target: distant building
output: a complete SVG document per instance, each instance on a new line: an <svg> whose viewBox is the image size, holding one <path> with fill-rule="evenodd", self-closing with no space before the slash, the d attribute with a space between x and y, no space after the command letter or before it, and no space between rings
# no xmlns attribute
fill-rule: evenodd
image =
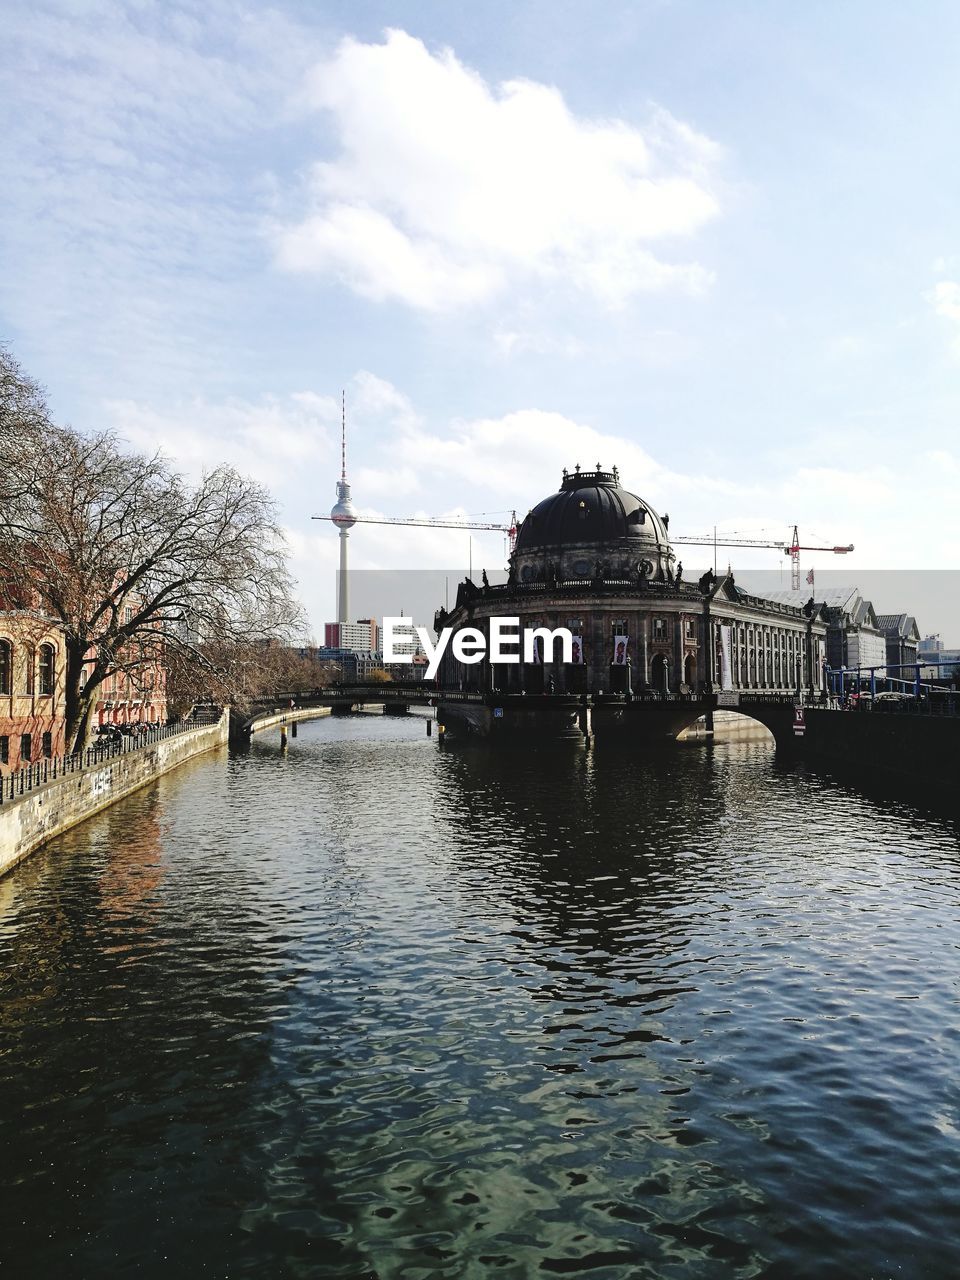
<svg viewBox="0 0 960 1280"><path fill-rule="evenodd" d="M379 648L379 627L376 619L359 619L354 623L326 623L324 630L324 647L363 652L377 652Z"/></svg>
<svg viewBox="0 0 960 1280"><path fill-rule="evenodd" d="M949 649L944 646L938 635L929 635L921 640L918 647L919 662L929 664L923 668L922 674L924 678L933 680L953 678L960 674L960 649Z"/></svg>
<svg viewBox="0 0 960 1280"><path fill-rule="evenodd" d="M916 619L910 615L902 613L877 615L878 628L884 633L886 644L886 660L889 667L904 667L918 662L920 637ZM910 678L910 673L893 672L898 678Z"/></svg>
<svg viewBox="0 0 960 1280"><path fill-rule="evenodd" d="M337 664L341 671L341 681L346 684L367 682L372 671L383 671L383 656L381 652L372 650L362 650L325 645L313 651L317 661Z"/></svg>
<svg viewBox="0 0 960 1280"><path fill-rule="evenodd" d="M832 669L871 667L877 669L877 675L883 675L888 660L886 635L880 626L872 603L863 598L858 588L848 586L812 593L815 603L823 607L828 623L826 639L826 663ZM769 599L798 605L812 596L807 592L781 591L768 593Z"/></svg>
<svg viewBox="0 0 960 1280"><path fill-rule="evenodd" d="M423 651L419 650L411 655L411 662L387 664L384 668L393 680L404 681L419 681L424 680L429 661Z"/></svg>

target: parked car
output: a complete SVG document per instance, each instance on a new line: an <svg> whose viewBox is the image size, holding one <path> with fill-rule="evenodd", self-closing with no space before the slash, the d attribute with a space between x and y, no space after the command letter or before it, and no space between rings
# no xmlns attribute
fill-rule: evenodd
<svg viewBox="0 0 960 1280"><path fill-rule="evenodd" d="M886 691L879 693L876 697L876 703L891 705L914 703L916 700L914 695L898 691Z"/></svg>

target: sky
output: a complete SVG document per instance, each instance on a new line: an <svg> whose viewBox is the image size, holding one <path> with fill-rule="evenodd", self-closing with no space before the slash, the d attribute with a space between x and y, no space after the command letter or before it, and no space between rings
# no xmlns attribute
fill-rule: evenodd
<svg viewBox="0 0 960 1280"><path fill-rule="evenodd" d="M224 461L267 484L276 499L314 635L334 614L337 537L327 522L339 469L340 394L346 391L349 474L358 511L369 516L469 515L498 524L557 489L563 466L618 465L623 485L671 516L671 532L693 536L713 530L782 542L797 523L804 543L855 543L850 557L805 552L803 570L953 569L960 559L960 240L958 151L960 8L930 0L919 10L888 2L789 5L711 0L520 0L243 4L218 0L6 0L0 71L0 339L47 389L55 416L82 429L113 427L138 450L162 449L191 477ZM351 536L352 563L362 569L502 569L502 535L359 524ZM782 555L755 549L728 552L735 568L779 569ZM880 612L917 611L907 598L875 601Z"/></svg>

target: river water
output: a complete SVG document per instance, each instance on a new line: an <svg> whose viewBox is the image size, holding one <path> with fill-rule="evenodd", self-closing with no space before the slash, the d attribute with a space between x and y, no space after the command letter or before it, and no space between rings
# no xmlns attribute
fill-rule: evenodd
<svg viewBox="0 0 960 1280"><path fill-rule="evenodd" d="M957 823L777 762L766 744L689 745L648 757L574 743L498 756L482 746L438 747L419 720L359 716L303 724L285 756L272 732L241 755L214 754L185 767L53 843L0 883L0 1264L18 1277L378 1277L382 1280L477 1277L955 1277L960 1271L960 853Z"/></svg>

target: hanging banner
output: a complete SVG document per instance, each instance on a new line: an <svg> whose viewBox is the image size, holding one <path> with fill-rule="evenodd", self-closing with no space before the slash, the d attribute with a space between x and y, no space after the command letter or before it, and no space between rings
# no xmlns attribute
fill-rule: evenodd
<svg viewBox="0 0 960 1280"><path fill-rule="evenodd" d="M542 666L544 657L544 641L542 636L535 636L533 646L533 664Z"/></svg>
<svg viewBox="0 0 960 1280"><path fill-rule="evenodd" d="M583 653L583 645L582 638L578 636L572 636L572 663L578 665L582 665L584 660Z"/></svg>
<svg viewBox="0 0 960 1280"><path fill-rule="evenodd" d="M719 629L720 637L720 688L724 691L733 691L732 654L732 628L728 625L721 625Z"/></svg>
<svg viewBox="0 0 960 1280"><path fill-rule="evenodd" d="M625 665L627 660L628 638L626 635L616 635L614 638L614 644L612 665Z"/></svg>

